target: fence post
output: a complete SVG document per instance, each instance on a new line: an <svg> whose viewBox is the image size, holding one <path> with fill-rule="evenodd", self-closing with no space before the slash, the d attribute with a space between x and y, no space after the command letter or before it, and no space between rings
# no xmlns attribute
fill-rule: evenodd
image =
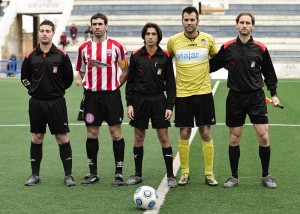
<svg viewBox="0 0 300 214"><path fill-rule="evenodd" d="M201 3L199 0L199 4L198 6L199 8L198 9L200 15L202 12Z"/></svg>

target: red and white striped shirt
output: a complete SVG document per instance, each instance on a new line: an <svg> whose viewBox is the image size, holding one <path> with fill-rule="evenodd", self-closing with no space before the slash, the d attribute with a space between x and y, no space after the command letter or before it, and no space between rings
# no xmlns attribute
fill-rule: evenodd
<svg viewBox="0 0 300 214"><path fill-rule="evenodd" d="M114 39L108 37L105 41L101 43L94 42L90 40L85 42L79 47L78 52L76 66L76 70L82 72L86 72L82 81L82 85L86 90L91 91L113 91L120 87L120 76L122 72L118 65L118 61L122 61L126 59L127 51L125 47Z"/></svg>

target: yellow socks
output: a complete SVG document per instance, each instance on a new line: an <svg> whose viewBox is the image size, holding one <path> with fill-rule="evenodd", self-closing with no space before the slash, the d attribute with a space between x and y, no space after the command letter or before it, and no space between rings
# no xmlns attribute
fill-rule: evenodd
<svg viewBox="0 0 300 214"><path fill-rule="evenodd" d="M211 175L213 174L213 170L214 152L214 147L213 140L212 140L208 142L206 142L202 141L202 148L204 157L205 167L205 175Z"/></svg>
<svg viewBox="0 0 300 214"><path fill-rule="evenodd" d="M189 174L189 155L190 147L189 140L190 139L186 140L179 139L178 149L179 153L180 160L181 166L181 174Z"/></svg>

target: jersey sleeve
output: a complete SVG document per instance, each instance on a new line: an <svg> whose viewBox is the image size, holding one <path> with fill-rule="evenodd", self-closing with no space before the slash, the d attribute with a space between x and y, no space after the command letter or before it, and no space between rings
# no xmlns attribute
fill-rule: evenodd
<svg viewBox="0 0 300 214"><path fill-rule="evenodd" d="M210 37L210 43L209 56L211 56L211 57L217 54L218 52L218 50L216 46L214 38L211 36Z"/></svg>
<svg viewBox="0 0 300 214"><path fill-rule="evenodd" d="M225 57L225 53L224 46L221 46L221 47L218 53L212 57L209 61L210 69L210 73L214 72L224 67L225 67L226 62Z"/></svg>
<svg viewBox="0 0 300 214"><path fill-rule="evenodd" d="M173 67L172 58L170 55L168 58L167 64L166 68L167 67L166 85L167 105L166 108L170 110L173 110L174 104L175 106L176 94L176 90L175 77Z"/></svg>
<svg viewBox="0 0 300 214"><path fill-rule="evenodd" d="M66 89L70 87L72 85L74 77L72 64L68 55L66 54L64 58L63 65L64 70L63 71L63 76L65 88Z"/></svg>
<svg viewBox="0 0 300 214"><path fill-rule="evenodd" d="M167 46L167 50L170 54L172 58L174 55L173 49L172 46L173 45L172 42L172 36L168 41Z"/></svg>
<svg viewBox="0 0 300 214"><path fill-rule="evenodd" d="M21 71L21 81L24 86L28 89L29 89L31 80L31 74L30 63L28 59L28 57L25 57L22 64Z"/></svg>
<svg viewBox="0 0 300 214"><path fill-rule="evenodd" d="M271 58L267 49L265 49L265 50L263 53L263 61L261 71L264 77L264 81L267 87L270 92L271 96L274 96L278 93L276 92L277 86L277 82L278 82L274 67L272 62Z"/></svg>
<svg viewBox="0 0 300 214"><path fill-rule="evenodd" d="M135 69L136 71L135 65L134 56L132 52L130 59L129 70L129 74L127 79L126 88L126 96L127 106L132 105L133 103L133 94L135 82Z"/></svg>
<svg viewBox="0 0 300 214"><path fill-rule="evenodd" d="M125 60L126 58L127 60L127 56L128 52L124 45L123 45L120 43L114 40L111 40L113 44L113 46L114 44L116 48L115 49L117 58L115 59L118 63Z"/></svg>
<svg viewBox="0 0 300 214"><path fill-rule="evenodd" d="M82 72L86 72L86 65L85 63L82 49L79 47L76 58L76 71Z"/></svg>

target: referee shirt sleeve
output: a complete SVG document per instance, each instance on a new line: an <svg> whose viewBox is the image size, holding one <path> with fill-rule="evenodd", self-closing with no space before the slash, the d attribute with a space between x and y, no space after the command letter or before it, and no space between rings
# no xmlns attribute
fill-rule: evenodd
<svg viewBox="0 0 300 214"><path fill-rule="evenodd" d="M226 63L225 56L224 44L220 49L218 53L212 57L209 61L210 69L210 73L214 72L222 68L223 66L224 68Z"/></svg>
<svg viewBox="0 0 300 214"><path fill-rule="evenodd" d="M262 65L261 72L265 78L264 81L267 87L270 92L271 96L273 96L277 95L276 88L277 90L277 84L278 82L274 67L270 56L268 50L266 49L263 53L263 61Z"/></svg>
<svg viewBox="0 0 300 214"><path fill-rule="evenodd" d="M72 64L68 55L67 54L64 56L63 67L63 76L65 88L65 89L69 88L72 85L74 77Z"/></svg>
<svg viewBox="0 0 300 214"><path fill-rule="evenodd" d="M129 72L126 85L126 96L127 106L129 106L133 104L133 97L135 82L135 67L134 56L132 52L130 59L129 68Z"/></svg>
<svg viewBox="0 0 300 214"><path fill-rule="evenodd" d="M24 86L29 90L30 86L31 78L31 72L30 63L27 57L25 57L22 64L21 71L21 81Z"/></svg>
<svg viewBox="0 0 300 214"><path fill-rule="evenodd" d="M173 107L175 103L176 95L176 87L174 73L173 67L172 58L170 55L168 58L166 69L167 67L166 85L167 103L166 109L173 110Z"/></svg>

